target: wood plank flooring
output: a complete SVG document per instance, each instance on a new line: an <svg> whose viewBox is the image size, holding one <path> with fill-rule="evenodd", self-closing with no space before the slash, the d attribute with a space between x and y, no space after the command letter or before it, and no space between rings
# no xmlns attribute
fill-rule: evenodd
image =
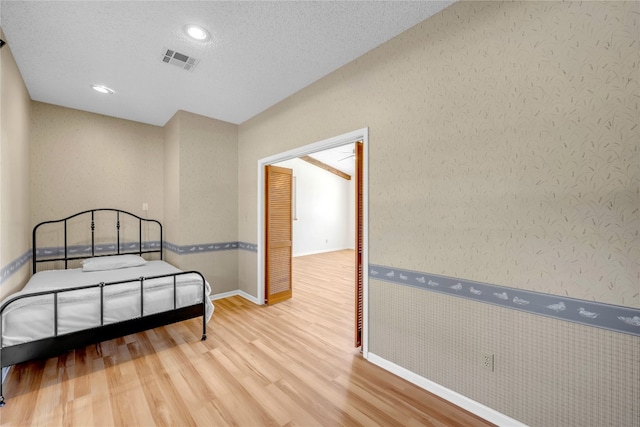
<svg viewBox="0 0 640 427"><path fill-rule="evenodd" d="M12 368L3 388L7 405L0 409L0 426L29 426L191 426L358 426L489 426L486 422L367 362L353 346L353 250L294 258L293 299L268 307L260 307L237 296L215 301L215 312L208 326L208 341L200 341L201 323L191 320L82 348L56 358L22 364Z"/></svg>

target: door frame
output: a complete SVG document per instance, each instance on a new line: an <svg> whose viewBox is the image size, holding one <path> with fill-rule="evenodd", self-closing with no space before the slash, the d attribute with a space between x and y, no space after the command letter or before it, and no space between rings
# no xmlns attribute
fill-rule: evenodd
<svg viewBox="0 0 640 427"><path fill-rule="evenodd" d="M257 225L257 284L257 300L260 305L264 305L265 255L265 225L264 212L265 194L265 166L299 157L327 149L341 146L362 140L363 146L363 237L363 251L362 255L363 275L363 317L362 350L363 355L366 359L368 352L368 222L368 127L366 127L284 152L264 158L258 160L257 171Z"/></svg>

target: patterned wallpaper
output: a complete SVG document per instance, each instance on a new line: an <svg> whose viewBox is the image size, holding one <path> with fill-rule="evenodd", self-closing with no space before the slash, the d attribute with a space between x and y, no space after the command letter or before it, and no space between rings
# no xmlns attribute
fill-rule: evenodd
<svg viewBox="0 0 640 427"><path fill-rule="evenodd" d="M238 290L238 250L248 247L237 239L237 126L184 111L178 111L164 128L164 213L166 220L166 260L184 270L198 270L208 279L214 294Z"/></svg>
<svg viewBox="0 0 640 427"><path fill-rule="evenodd" d="M180 112L178 112L166 123L163 129L164 133L163 152L163 213L165 232L164 238L169 241L179 243L180 229L180 181L179 177L180 171Z"/></svg>
<svg viewBox="0 0 640 427"><path fill-rule="evenodd" d="M548 293L640 308L640 145L638 3L607 2L517 3L469 3L444 10L443 17L423 25L430 31L409 31L393 42L414 54L400 60L418 61L415 56L423 57L422 66L399 70L403 74L395 78L400 92L411 91L412 111L406 110L407 97L392 101L390 119L400 135L371 144L371 186L373 190L371 235L380 242L372 247L371 259L382 265L412 269Z"/></svg>
<svg viewBox="0 0 640 427"><path fill-rule="evenodd" d="M237 240L237 161L237 125L186 112L180 111L180 167L179 171L180 235L179 241L183 244L195 242L226 241ZM173 203L170 199L166 203Z"/></svg>
<svg viewBox="0 0 640 427"><path fill-rule="evenodd" d="M371 278L369 304L377 313L371 320L371 328L375 334L370 351L440 385L471 398L531 427L637 427L640 422L640 337L541 316L411 287L392 285ZM494 354L494 371L483 368L482 353ZM507 421L497 425L512 426Z"/></svg>
<svg viewBox="0 0 640 427"><path fill-rule="evenodd" d="M0 299L21 287L28 275L26 268L19 271L14 270L29 247L30 215L29 184L30 186L29 145L30 99L9 45L5 45L0 53L0 213L0 275ZM0 37L6 40L1 28Z"/></svg>
<svg viewBox="0 0 640 427"><path fill-rule="evenodd" d="M163 220L163 131L160 127L133 122L33 101L31 105L32 119L30 131L31 167L31 199L32 225L51 218L60 218L88 209L106 207L122 209L145 217ZM148 212L142 211L142 205L146 202L149 208Z"/></svg>

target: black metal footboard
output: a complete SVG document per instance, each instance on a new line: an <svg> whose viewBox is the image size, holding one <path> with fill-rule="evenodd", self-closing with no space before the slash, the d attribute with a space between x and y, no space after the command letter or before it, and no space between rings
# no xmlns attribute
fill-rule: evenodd
<svg viewBox="0 0 640 427"><path fill-rule="evenodd" d="M114 282L95 284L70 288L30 293L16 296L6 301L0 308L0 368L32 360L53 357L64 353L73 349L165 325L197 317L202 315L202 340L206 340L206 282L202 274L196 271L189 271L176 273L136 278ZM53 318L54 332L53 336L3 348L3 316L4 310L17 300L47 295L53 295ZM58 335L58 295L69 292L96 288L100 288L100 326ZM140 282L140 317L119 322L104 324L104 288L115 285ZM173 309L165 312L144 315L144 300L145 282L152 279L173 278ZM177 307L178 277L196 273L202 281L202 302L184 307ZM0 381L0 406L4 405L4 398Z"/></svg>

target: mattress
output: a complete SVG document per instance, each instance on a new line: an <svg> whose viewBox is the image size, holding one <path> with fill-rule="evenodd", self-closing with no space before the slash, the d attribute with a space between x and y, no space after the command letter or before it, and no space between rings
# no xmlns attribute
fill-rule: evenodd
<svg viewBox="0 0 640 427"><path fill-rule="evenodd" d="M145 265L134 267L103 271L89 272L81 269L53 270L39 272L33 275L23 290L7 297L2 303L16 296L55 289L67 289L85 285L132 280L128 282L104 287L104 325L141 317L140 284L138 278L182 272L164 261L149 261ZM2 317L2 347L8 346L54 336L54 295L41 295L23 298L12 302L4 311ZM58 295L58 335L100 326L100 288L65 291ZM143 316L172 310L174 302L173 277L145 280L143 295ZM178 276L176 282L176 308L202 303L202 279L200 275L192 273ZM214 308L209 298L211 286L206 282L205 300L207 321L211 318Z"/></svg>

